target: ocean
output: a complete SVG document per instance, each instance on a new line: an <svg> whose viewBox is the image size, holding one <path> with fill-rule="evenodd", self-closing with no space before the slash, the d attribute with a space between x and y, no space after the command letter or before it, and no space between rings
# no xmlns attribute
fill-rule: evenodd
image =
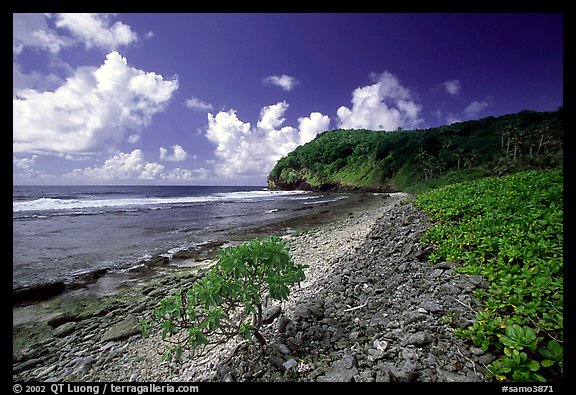
<svg viewBox="0 0 576 395"><path fill-rule="evenodd" d="M81 274L104 268L119 271L135 266L139 261L161 254L168 254L216 240L227 240L234 234L248 233L252 229L261 228L306 215L312 206L324 206L347 198L347 194L324 194L301 191L271 191L261 187L161 186L13 186L13 289L61 280L66 281Z"/></svg>

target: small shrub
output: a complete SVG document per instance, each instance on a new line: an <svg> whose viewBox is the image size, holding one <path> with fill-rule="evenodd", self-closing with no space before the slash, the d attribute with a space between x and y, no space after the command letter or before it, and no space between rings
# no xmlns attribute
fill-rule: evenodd
<svg viewBox="0 0 576 395"><path fill-rule="evenodd" d="M263 307L266 299L275 300L284 300L288 298L291 286L303 280L305 266L294 264L289 254L286 242L276 237L272 237L265 239L256 239L248 243L219 250L219 260L203 278L193 284L191 288L181 290L174 294L163 299L156 308L154 318L141 321L143 335L147 336L153 330L159 330L166 347L163 359L179 359L184 349L201 349L208 350L218 344L224 343L236 336L240 335L248 339L256 338L260 345L267 343L259 331L262 324Z"/></svg>

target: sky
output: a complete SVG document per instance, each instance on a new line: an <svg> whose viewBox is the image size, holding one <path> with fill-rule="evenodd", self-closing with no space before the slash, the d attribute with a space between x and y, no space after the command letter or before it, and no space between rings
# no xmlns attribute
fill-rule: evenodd
<svg viewBox="0 0 576 395"><path fill-rule="evenodd" d="M13 14L13 184L210 185L244 185L265 186L268 173L279 159L324 131L341 128L378 130L383 133L399 129L421 129L526 110L553 111L563 105L563 15L559 13L362 13L268 14L263 13L221 14L181 13L90 14Z"/></svg>

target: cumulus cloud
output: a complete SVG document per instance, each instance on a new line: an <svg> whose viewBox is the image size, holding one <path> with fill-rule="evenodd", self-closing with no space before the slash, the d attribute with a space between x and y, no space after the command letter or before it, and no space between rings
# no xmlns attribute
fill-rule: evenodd
<svg viewBox="0 0 576 395"><path fill-rule="evenodd" d="M128 46L138 40L137 34L127 25L119 21L112 23L113 14L77 13L62 13L55 16L55 25L59 28L67 29L77 41L82 42L88 48L97 47L109 50L115 50L122 46Z"/></svg>
<svg viewBox="0 0 576 395"><path fill-rule="evenodd" d="M446 81L441 84L444 88L446 92L450 95L454 96L459 94L462 88L460 81L456 79L452 80L450 80Z"/></svg>
<svg viewBox="0 0 576 395"><path fill-rule="evenodd" d="M466 117L471 118L478 118L483 110L487 108L491 105L489 101L485 100L481 101L473 101L465 108L464 112L463 112Z"/></svg>
<svg viewBox="0 0 576 395"><path fill-rule="evenodd" d="M112 147L120 141L128 129L138 130L150 123L153 115L163 110L178 87L178 79L168 80L153 72L146 72L129 66L126 59L114 51L107 55L104 64L99 67L78 67L63 85L53 91L40 92L33 89L21 90L13 99L13 152L88 154Z"/></svg>
<svg viewBox="0 0 576 395"><path fill-rule="evenodd" d="M213 110L213 108L212 104L203 101L195 97L191 97L185 101L185 105L189 108L193 110L200 111L208 111Z"/></svg>
<svg viewBox="0 0 576 395"><path fill-rule="evenodd" d="M84 183L105 183L123 181L127 182L132 181L149 181L162 182L167 180L172 182L181 181L201 181L209 178L210 172L206 169L202 168L193 170L180 168L170 169L166 169L165 166L156 162L150 162L146 161L143 153L140 149L136 149L129 153L119 153L106 160L102 166L75 169L62 177L66 179Z"/></svg>
<svg viewBox="0 0 576 395"><path fill-rule="evenodd" d="M313 113L308 117L299 119L301 130L297 129L291 126L282 126L285 121L284 114L289 106L286 102L280 102L273 105L262 107L256 127L237 118L236 110L222 111L215 115L208 113L208 128L205 136L216 145L215 155L217 160L214 166L216 174L225 178L239 178L256 177L265 178L274 165L280 158L293 150L303 141L308 139L323 126L329 124L329 118L319 113Z"/></svg>
<svg viewBox="0 0 576 395"><path fill-rule="evenodd" d="M171 147L174 153L170 154L169 155L168 150L163 147L159 148L160 155L160 159L162 160L169 161L183 161L187 159L189 155L188 154L180 145L174 145Z"/></svg>
<svg viewBox="0 0 576 395"><path fill-rule="evenodd" d="M330 118L326 115L324 115L318 112L312 112L309 117L304 117L298 118L299 126L299 141L300 145L306 144L314 139L318 133L328 130L330 122Z"/></svg>
<svg viewBox="0 0 576 395"><path fill-rule="evenodd" d="M423 121L419 116L422 106L413 101L411 93L407 88L403 87L395 76L388 72L383 72L377 79L375 84L355 89L352 94L352 110L342 105L337 111L340 128L353 129L394 130L400 127L405 128L417 128Z"/></svg>
<svg viewBox="0 0 576 395"><path fill-rule="evenodd" d="M281 87L285 91L291 91L295 85L299 83L295 78L284 74L280 76L274 75L263 78L263 83L277 86Z"/></svg>
<svg viewBox="0 0 576 395"><path fill-rule="evenodd" d="M163 165L153 162L145 162L144 155L141 150L137 149L129 153L120 153L106 160L102 166L98 167L90 167L82 169L74 169L71 175L79 177L83 180L87 180L99 182L103 182L117 180L144 179L152 179L164 169Z"/></svg>

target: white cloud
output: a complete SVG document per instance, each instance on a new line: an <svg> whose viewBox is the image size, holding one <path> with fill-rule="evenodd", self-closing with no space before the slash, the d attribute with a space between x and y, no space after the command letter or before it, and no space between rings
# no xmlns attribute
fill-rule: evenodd
<svg viewBox="0 0 576 395"><path fill-rule="evenodd" d="M121 181L128 182L149 181L162 182L167 180L171 182L186 181L201 181L209 179L211 174L209 170L202 168L192 170L188 169L177 168L168 170L165 166L156 162L147 162L141 149L136 149L129 153L119 153L106 160L102 166L75 169L71 172L61 177L66 180L87 184L94 183L112 183Z"/></svg>
<svg viewBox="0 0 576 395"><path fill-rule="evenodd" d="M473 101L466 107L464 111L464 115L470 118L478 118L483 110L491 106L491 105L488 100L484 100L482 101Z"/></svg>
<svg viewBox="0 0 576 395"><path fill-rule="evenodd" d="M120 153L106 160L104 164L100 167L90 167L82 169L74 169L70 176L83 180L85 182L95 181L93 182L102 182L118 180L147 179L153 178L163 170L164 166L154 162L151 163L145 162L143 152L137 148L130 153Z"/></svg>
<svg viewBox="0 0 576 395"><path fill-rule="evenodd" d="M295 78L284 74L280 76L274 75L264 78L263 81L264 84L268 84L275 85L281 87L285 91L291 91L295 85L299 83Z"/></svg>
<svg viewBox="0 0 576 395"><path fill-rule="evenodd" d="M138 40L137 34L127 25L119 21L113 22L114 14L74 13L66 13L53 15L36 13L14 13L13 18L13 53L18 56L25 47L37 48L56 54L63 48L82 43L88 48L98 47L107 50L115 50L123 46L128 46ZM54 25L60 30L69 32L72 36L60 34L63 33L48 27L47 20L54 17ZM151 31L145 37L150 38Z"/></svg>
<svg viewBox="0 0 576 395"><path fill-rule="evenodd" d="M265 178L276 162L329 123L329 118L319 113L312 113L309 118L299 118L300 130L290 126L282 126L285 121L284 114L289 106L286 102L280 102L273 105L262 107L259 119L255 127L238 119L235 110L222 111L215 115L208 113L208 128L205 136L216 145L215 155L216 155L215 171L218 176L230 179Z"/></svg>
<svg viewBox="0 0 576 395"><path fill-rule="evenodd" d="M36 160L38 159L38 155L32 155L31 157L19 158L13 155L13 180L21 180L21 181L39 177L42 173L38 170L34 168L36 164Z"/></svg>
<svg viewBox="0 0 576 395"><path fill-rule="evenodd" d="M98 68L92 67L78 67L65 83L54 91L40 92L32 89L22 90L13 98L13 152L89 154L114 146L121 141L127 129L138 130L150 123L153 115L163 110L178 86L178 80L165 80L162 76L152 72L146 72L128 66L126 58L114 51L108 54L103 65ZM136 137L129 137L133 142Z"/></svg>
<svg viewBox="0 0 576 395"><path fill-rule="evenodd" d="M462 119L457 115L452 113L448 113L445 120L446 124L450 125L451 124L455 123L462 122Z"/></svg>
<svg viewBox="0 0 576 395"><path fill-rule="evenodd" d="M206 111L213 110L213 108L212 104L203 101L195 97L191 97L185 101L185 104L188 108L199 111Z"/></svg>
<svg viewBox="0 0 576 395"><path fill-rule="evenodd" d="M19 159L15 157L13 157L13 165L19 169L26 170L30 170L34 165L38 156L39 155L32 155L31 157Z"/></svg>
<svg viewBox="0 0 576 395"><path fill-rule="evenodd" d="M170 148L174 149L172 154L168 154L168 150L163 147L159 148L160 155L160 159L162 160L169 161L183 161L187 159L189 155L188 154L180 145L174 145Z"/></svg>
<svg viewBox="0 0 576 395"><path fill-rule="evenodd" d="M342 105L337 111L340 128L351 129L394 130L400 127L405 128L417 128L423 121L419 116L422 107L413 101L410 91L401 85L398 79L393 74L386 72L379 75L375 84L355 89L352 94L352 110Z"/></svg>
<svg viewBox="0 0 576 395"><path fill-rule="evenodd" d="M132 31L131 27L119 21L112 23L112 14L76 13L63 13L56 15L55 25L60 28L64 28L70 31L76 40L85 44L87 48L97 47L109 50L115 50L122 46L128 46L138 40L137 34Z"/></svg>
<svg viewBox="0 0 576 395"><path fill-rule="evenodd" d="M131 144L135 144L139 142L141 137L139 134L133 134L129 136L128 135L127 142Z"/></svg>
<svg viewBox="0 0 576 395"><path fill-rule="evenodd" d="M44 15L37 13L13 13L13 54L17 55L21 53L25 47L33 47L48 51L52 53L58 53L61 48L72 45L73 41L68 38L59 36L56 31L49 28Z"/></svg>
<svg viewBox="0 0 576 395"><path fill-rule="evenodd" d="M175 168L166 173L162 177L163 179L173 181L204 181L209 179L211 174L209 170L202 168L192 170L188 169Z"/></svg>
<svg viewBox="0 0 576 395"><path fill-rule="evenodd" d="M318 112L312 112L309 117L304 117L298 118L299 126L299 141L300 145L306 144L307 142L311 141L315 138L318 133L328 130L330 122L330 118L329 117Z"/></svg>
<svg viewBox="0 0 576 395"><path fill-rule="evenodd" d="M459 94L462 88L462 86L459 80L455 79L456 80L450 80L446 81L441 84L444 88L446 92L450 95L454 96Z"/></svg>

